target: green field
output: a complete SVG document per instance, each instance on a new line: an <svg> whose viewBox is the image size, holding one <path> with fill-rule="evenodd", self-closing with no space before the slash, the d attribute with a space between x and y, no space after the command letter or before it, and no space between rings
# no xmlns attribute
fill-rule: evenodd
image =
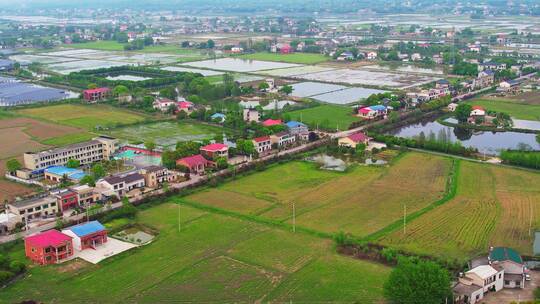
<svg viewBox="0 0 540 304"><path fill-rule="evenodd" d="M214 138L215 135L223 133L227 131L221 127L206 125L199 122L184 122L168 121L166 122L159 122L125 127L112 130L108 134L115 137L127 140L131 142L142 142L150 140L161 146L173 148L178 141L186 141L210 139Z"/></svg>
<svg viewBox="0 0 540 304"><path fill-rule="evenodd" d="M50 106L25 109L18 111L20 114L34 118L51 121L84 129L93 130L97 127L113 127L118 124L127 124L139 122L149 118L145 115L105 105L92 105L70 104L62 104Z"/></svg>
<svg viewBox="0 0 540 304"><path fill-rule="evenodd" d="M268 226L169 203L165 203L139 213L135 221L159 229L159 236L150 244L108 259L97 265L91 265L77 260L54 266L30 268L26 276L2 291L2 301L13 303L31 299L47 303L81 303L85 302L112 303L152 303L185 301L222 303L227 302L318 302L379 303L382 299L382 286L390 269L382 265L340 256L335 253L332 241L311 236L272 228ZM21 243L9 254L18 259L24 259Z"/></svg>
<svg viewBox="0 0 540 304"><path fill-rule="evenodd" d="M67 145L81 142L89 140L96 136L96 134L89 133L85 132L81 133L77 133L69 134L57 137L50 138L45 140L43 140L40 142L47 145L56 146L63 146Z"/></svg>
<svg viewBox="0 0 540 304"><path fill-rule="evenodd" d="M518 119L529 120L533 120L540 121L540 104L533 104L519 103L515 101L510 100L498 99L475 99L470 102L471 105L476 105L481 106L488 110L499 112L503 112L508 114L514 118Z"/></svg>
<svg viewBox="0 0 540 304"><path fill-rule="evenodd" d="M81 43L67 44L61 46L69 48L86 49L93 49L107 51L122 51L124 50L124 46L125 44L120 43L116 41L107 41L102 40L98 41Z"/></svg>
<svg viewBox="0 0 540 304"><path fill-rule="evenodd" d="M291 117L291 119L301 121L308 124L315 129L318 125L318 128L336 130L336 128L340 130L347 130L351 123L361 120L353 115L352 109L348 107L333 105L321 105L315 107L294 111L288 113Z"/></svg>
<svg viewBox="0 0 540 304"><path fill-rule="evenodd" d="M238 56L241 58L255 60L270 61L274 61L290 63L307 64L315 64L328 61L331 58L322 54L304 53L299 53L285 54L273 53L261 52L259 53L249 54Z"/></svg>
<svg viewBox="0 0 540 304"><path fill-rule="evenodd" d="M401 218L405 203L410 212L421 209L443 196L451 162L446 159L424 154L410 153L399 159L394 166L386 168L356 166L345 173L318 170L314 164L305 162L292 162L274 167L225 184L217 188L205 190L184 198L187 203L199 204L242 213L284 223L292 224L292 206L294 202L296 213L296 223L299 227L329 235L342 231L348 232L358 236L366 236L379 230ZM417 166L422 162L425 166Z"/></svg>

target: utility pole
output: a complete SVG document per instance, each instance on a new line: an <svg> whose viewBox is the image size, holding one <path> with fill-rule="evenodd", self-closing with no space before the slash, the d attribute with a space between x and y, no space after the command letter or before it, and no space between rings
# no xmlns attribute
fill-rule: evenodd
<svg viewBox="0 0 540 304"><path fill-rule="evenodd" d="M404 204L404 209L403 224L403 234L406 234L406 204Z"/></svg>
<svg viewBox="0 0 540 304"><path fill-rule="evenodd" d="M294 205L294 201L293 203L293 232L296 232L296 210Z"/></svg>
<svg viewBox="0 0 540 304"><path fill-rule="evenodd" d="M181 228L180 212L181 206L179 202L178 205L178 232L180 232Z"/></svg>

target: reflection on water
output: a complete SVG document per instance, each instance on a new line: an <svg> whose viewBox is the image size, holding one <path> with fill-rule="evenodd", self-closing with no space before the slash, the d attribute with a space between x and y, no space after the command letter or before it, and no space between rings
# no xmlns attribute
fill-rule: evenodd
<svg viewBox="0 0 540 304"><path fill-rule="evenodd" d="M410 138L418 136L423 132L426 137L431 133L437 134L443 130L451 141L460 141L466 147L473 147L478 149L480 153L497 154L502 150L509 149L517 149L522 144L529 145L534 150L540 150L540 144L536 141L535 134L514 132L502 132L480 131L455 127L451 127L445 126L433 120L428 120L396 129L387 133L396 136Z"/></svg>
<svg viewBox="0 0 540 304"><path fill-rule="evenodd" d="M308 161L315 162L321 165L320 169L336 171L338 171L342 172L346 170L347 166L347 164L343 160L324 154L319 154L314 156L313 156L306 159Z"/></svg>

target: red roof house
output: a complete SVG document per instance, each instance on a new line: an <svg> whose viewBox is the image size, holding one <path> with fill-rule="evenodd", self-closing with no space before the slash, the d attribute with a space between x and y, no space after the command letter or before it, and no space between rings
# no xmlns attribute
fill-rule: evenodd
<svg viewBox="0 0 540 304"><path fill-rule="evenodd" d="M268 127L276 125L280 125L282 124L282 120L278 120L269 119L265 120L262 124L264 125L262 126Z"/></svg>
<svg viewBox="0 0 540 304"><path fill-rule="evenodd" d="M189 171L191 173L203 173L205 169L209 164L210 162L206 159L200 154L190 156L179 159L176 161L177 167L178 165L186 167Z"/></svg>
<svg viewBox="0 0 540 304"><path fill-rule="evenodd" d="M58 263L72 256L73 254L73 246L71 237L58 231L53 229L35 235L29 236L25 238L25 253L27 257L35 263L43 265Z"/></svg>
<svg viewBox="0 0 540 304"><path fill-rule="evenodd" d="M271 139L270 136L263 136L261 137L253 138L252 141L257 152L260 154L266 151L268 151L272 149Z"/></svg>
<svg viewBox="0 0 540 304"><path fill-rule="evenodd" d="M367 145L369 144L369 140L370 138L363 133L362 132L358 132L343 138L338 139L338 145L347 147L354 148L359 144L363 144Z"/></svg>
<svg viewBox="0 0 540 304"><path fill-rule="evenodd" d="M193 111L194 107L194 105L192 102L186 101L180 101L182 102L178 102L177 105L179 111L183 111L189 114Z"/></svg>
<svg viewBox="0 0 540 304"><path fill-rule="evenodd" d="M61 211L65 211L72 208L76 207L78 204L78 194L73 191L67 190L65 191L59 192L56 196L57 200L57 204L60 208Z"/></svg>
<svg viewBox="0 0 540 304"><path fill-rule="evenodd" d="M293 53L294 51L292 47L288 44L285 44L280 47L280 53L282 54L286 54Z"/></svg>
<svg viewBox="0 0 540 304"><path fill-rule="evenodd" d="M205 156L210 159L214 159L214 160L220 157L223 157L228 158L228 151L229 147L225 144L221 143L213 143L215 144L211 144L201 147L200 150L202 155Z"/></svg>
<svg viewBox="0 0 540 304"><path fill-rule="evenodd" d="M103 88L99 88L84 90L83 93L83 99L89 102L95 102L101 100L105 98L109 95L110 91L110 89L106 87L101 87Z"/></svg>

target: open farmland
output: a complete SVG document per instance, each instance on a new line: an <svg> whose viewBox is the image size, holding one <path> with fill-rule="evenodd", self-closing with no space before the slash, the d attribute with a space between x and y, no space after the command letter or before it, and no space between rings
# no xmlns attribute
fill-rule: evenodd
<svg viewBox="0 0 540 304"><path fill-rule="evenodd" d="M332 58L321 54L300 53L284 54L277 53L259 52L261 53L248 54L239 56L239 58L254 60L269 61L285 62L289 63L308 64L315 64L324 62L329 60Z"/></svg>
<svg viewBox="0 0 540 304"><path fill-rule="evenodd" d="M352 233L357 236L364 236L383 228L401 217L404 203L410 212L421 209L441 198L446 188L446 182L451 163L448 159L424 154L411 153L406 155L389 168L367 167L355 167L345 174L316 169L314 164L303 162L295 162L273 167L263 172L230 182L216 189L205 190L184 198L188 202L196 203L271 219L291 223L292 211L292 204L295 204L297 225L315 231L331 234L341 230ZM417 166L419 162L425 166Z"/></svg>
<svg viewBox="0 0 540 304"><path fill-rule="evenodd" d="M540 121L540 103L535 104L533 103L528 103L520 102L516 100L496 98L487 99L481 98L483 99L477 99L470 101L471 105L476 105L481 106L488 110L507 113L514 118L526 120L531 120Z"/></svg>
<svg viewBox="0 0 540 304"><path fill-rule="evenodd" d="M347 130L351 123L361 120L359 118L354 116L350 107L334 105L321 105L315 107L293 111L286 113L294 120L301 121L308 124L313 128L319 127L319 128L335 130L337 129L342 130Z"/></svg>
<svg viewBox="0 0 540 304"><path fill-rule="evenodd" d="M166 122L158 122L150 124L146 124L133 126L129 126L112 130L109 134L110 135L118 138L125 139L131 142L142 142L150 140L161 146L173 149L177 142L182 141L186 141L211 139L216 135L226 131L221 127L212 126L194 122L195 123L185 122L168 121Z"/></svg>
<svg viewBox="0 0 540 304"><path fill-rule="evenodd" d="M296 234L247 221L210 213L169 203L165 203L138 213L136 222L157 228L161 232L151 244L125 253L96 265L91 265L77 261L46 267L32 267L26 276L2 291L2 299L8 302L16 302L32 299L42 302L135 302L140 303L175 302L182 298L197 302L255 302L259 301L296 302L332 301L345 302L379 303L382 299L382 286L390 269L381 265L352 259L335 254L331 241L303 234ZM19 259L25 259L21 243L11 255Z"/></svg>
<svg viewBox="0 0 540 304"><path fill-rule="evenodd" d="M67 104L58 105L25 109L18 111L18 113L35 118L52 121L62 124L89 130L93 130L97 127L112 127L119 124L127 124L139 122L147 118L142 114L120 109L105 105L93 105Z"/></svg>
<svg viewBox="0 0 540 304"><path fill-rule="evenodd" d="M381 238L380 242L394 247L421 254L432 254L440 257L453 258L464 260L485 251L491 246L507 246L515 248L524 254L530 254L532 250L532 241L533 231L540 226L540 191L538 187L540 180L539 174L517 169L504 168L461 161L456 195L448 202L408 223L405 234L399 230Z"/></svg>

